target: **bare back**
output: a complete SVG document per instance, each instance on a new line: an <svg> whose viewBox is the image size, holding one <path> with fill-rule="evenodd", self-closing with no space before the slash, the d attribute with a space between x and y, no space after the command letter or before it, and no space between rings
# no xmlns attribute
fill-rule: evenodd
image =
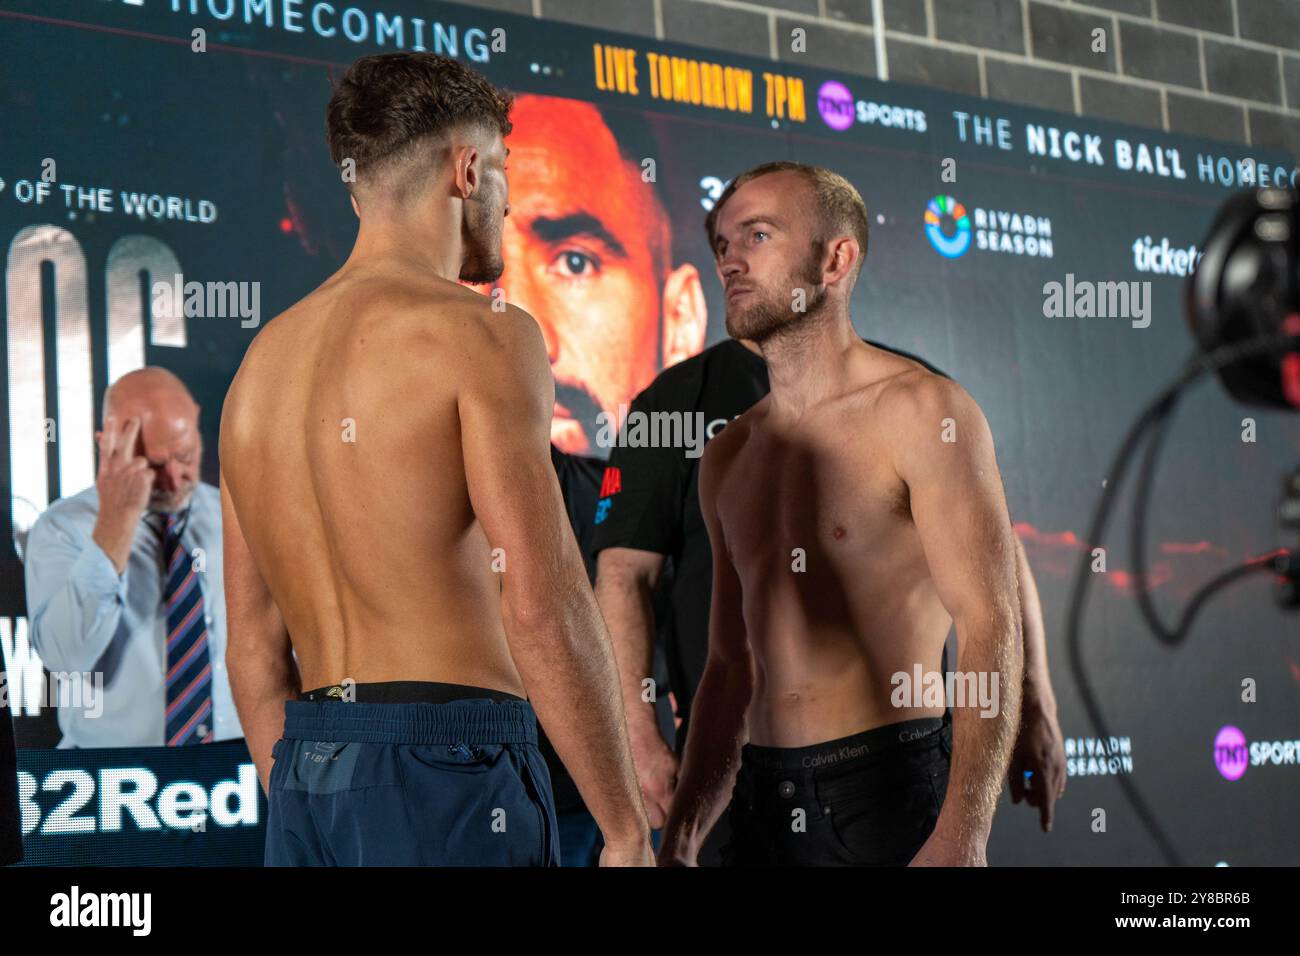
<svg viewBox="0 0 1300 956"><path fill-rule="evenodd" d="M493 315L483 297L451 282L385 269L347 268L266 326L251 345L229 391L222 420L222 472L253 559L279 608L290 636L305 689L352 679L359 683L401 680L441 681L525 694L510 654L501 617L501 578L494 570L488 540L470 505L456 397Z"/></svg>
<svg viewBox="0 0 1300 956"><path fill-rule="evenodd" d="M726 428L707 450L720 457L715 506L728 554L742 588L744 629L753 656L756 682L748 717L749 741L763 746L797 747L834 739L898 721L943 713L941 708L896 708L890 703L891 675L902 670L910 675L918 662L927 672L939 669L942 647L953 622L931 577L921 538L911 513L908 488L895 469L895 444L918 437L899 432L897 416L880 413L893 390L909 388L919 377L934 377L916 363L872 348L874 355L851 364L851 387L791 423L776 422L770 395ZM938 434L939 422L915 422Z"/></svg>

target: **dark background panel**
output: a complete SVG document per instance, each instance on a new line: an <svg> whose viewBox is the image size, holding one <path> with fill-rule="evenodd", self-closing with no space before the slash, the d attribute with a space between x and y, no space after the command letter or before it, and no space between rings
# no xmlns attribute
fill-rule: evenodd
<svg viewBox="0 0 1300 956"><path fill-rule="evenodd" d="M467 8L401 1L383 4L391 12L509 30L510 51L479 65L492 80L526 91L589 99L614 109L646 113L657 145L658 189L673 222L675 263L692 262L701 272L709 313L709 343L724 336L722 299L702 230L704 177L725 179L764 160L791 158L834 167L858 186L871 213L871 248L852 306L860 333L919 354L959 380L981 404L994 431L1008 500L1041 590L1062 730L1079 745L1093 735L1065 666L1064 615L1083 536L1114 450L1136 413L1193 350L1182 317L1182 280L1135 271L1131 246L1141 236L1199 245L1227 188L1196 180L1194 154L1230 155L1222 144L857 77L844 79L857 97L926 111L926 133L861 125L837 134L819 120L813 98L828 72ZM332 74L379 46L176 16L161 2L145 6L16 0L7 9L65 21L0 18L0 179L0 238L6 245L27 225L56 224L73 234L85 254L96 408L108 381L103 267L112 244L127 234L152 236L172 249L189 279L258 281L263 316L272 316L329 276L349 252L357 224L324 144L323 113ZM1170 653L1148 636L1127 589L1127 518L1120 515L1107 539L1109 576L1095 584L1087 616L1085 657L1112 730L1131 746L1132 774L1191 863L1294 863L1300 832L1294 802L1300 767L1264 765L1232 783L1220 777L1210 757L1214 736L1225 723L1241 727L1250 741L1300 737L1296 622L1275 609L1264 578L1237 585L1210 605L1187 646ZM1280 545L1273 510L1282 473L1300 461L1300 433L1290 417L1233 405L1214 383L1203 383L1184 402L1163 458L1150 524L1155 596L1168 616L1217 570ZM808 121L779 122L597 92L592 84L591 43L617 43L805 77ZM1033 812L1005 805L997 817L989 858L1002 863L1153 863L1159 860L1111 776L1077 773L1051 837L1039 834ZM1053 125L1180 148L1190 180L1178 181L1029 157L959 141L951 114L955 109ZM170 367L186 380L203 408L204 480L217 481L217 423L227 385L255 332L233 319L190 319L185 348L147 347L146 362ZM971 250L952 261L936 254L922 229L925 204L937 193L950 194L967 206L1051 217L1054 256L1035 258ZM45 157L57 158L60 181L210 199L220 211L216 224L170 223L20 204L12 183L36 176ZM1135 330L1126 320L1047 318L1042 287L1069 274L1080 280L1151 281L1151 327ZM0 536L0 618L22 618L21 566L9 533ZM48 707L39 717L15 715L20 745L52 746L59 734ZM199 23L212 30L208 54L190 53L187 30ZM1240 442L1241 420L1249 415L1259 424L1256 444ZM1244 677L1259 681L1259 703L1240 703ZM1108 833L1090 831L1091 811L1108 810ZM940 180L941 159L957 158L957 182ZM0 484L8 488L14 464L0 448ZM1230 154L1277 157L1265 149Z"/></svg>

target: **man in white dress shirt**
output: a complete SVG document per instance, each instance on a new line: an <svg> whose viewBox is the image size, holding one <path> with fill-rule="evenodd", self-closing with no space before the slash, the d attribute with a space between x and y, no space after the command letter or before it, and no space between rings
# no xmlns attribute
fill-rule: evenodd
<svg viewBox="0 0 1300 956"><path fill-rule="evenodd" d="M199 480L203 447L198 425L199 408L181 380L164 368L146 367L122 376L104 394L104 429L96 434L100 463L95 485L51 504L31 530L24 561L31 640L58 691L61 747L188 746L242 737L225 670L226 622L219 490Z"/></svg>

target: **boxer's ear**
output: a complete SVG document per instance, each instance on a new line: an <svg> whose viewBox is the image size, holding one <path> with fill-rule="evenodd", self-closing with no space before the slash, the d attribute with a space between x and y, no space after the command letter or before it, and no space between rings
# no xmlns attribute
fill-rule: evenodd
<svg viewBox="0 0 1300 956"><path fill-rule="evenodd" d="M469 200L479 185L480 171L478 160L480 156L479 150L471 145L465 145L458 148L455 153L455 185L458 196L464 201Z"/></svg>
<svg viewBox="0 0 1300 956"><path fill-rule="evenodd" d="M847 277L851 276L856 264L861 257L861 250L856 240L847 236L843 236L829 243L829 258L826 268L830 275L827 279L828 283L838 281Z"/></svg>
<svg viewBox="0 0 1300 956"><path fill-rule="evenodd" d="M684 264L673 270L666 279L662 299L662 332L661 349L663 360L662 367L666 368L700 352L703 348L707 329L707 306L698 272L694 265Z"/></svg>

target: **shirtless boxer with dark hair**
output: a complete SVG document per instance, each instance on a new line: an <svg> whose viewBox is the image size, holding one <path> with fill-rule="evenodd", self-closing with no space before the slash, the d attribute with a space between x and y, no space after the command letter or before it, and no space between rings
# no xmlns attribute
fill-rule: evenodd
<svg viewBox="0 0 1300 956"><path fill-rule="evenodd" d="M266 858L268 865L543 865L558 861L550 781L538 750L533 706L602 831L607 866L651 863L648 827L629 751L613 653L564 510L548 450L554 391L544 339L531 315L460 286L500 276L503 219L509 213L505 147L511 99L464 65L432 54L400 53L362 58L344 74L328 106L328 140L361 222L353 253L336 275L265 327L249 348L225 402L220 439L230 675L239 715L270 804Z"/></svg>
<svg viewBox="0 0 1300 956"><path fill-rule="evenodd" d="M860 195L844 178L821 168L776 162L739 175L717 201L707 226L726 294L728 334L758 343L769 372L772 392L711 440L700 463L699 496L714 555L709 651L660 854L663 864L694 864L701 842L729 802L732 840L723 857L730 864L983 865L992 816L1018 727L1022 661L1014 541L989 428L978 406L958 384L858 338L848 306L867 248L867 216ZM949 728L942 701L897 696L897 674L937 673L945 639L955 622L960 671L996 679L996 707L957 706Z"/></svg>

